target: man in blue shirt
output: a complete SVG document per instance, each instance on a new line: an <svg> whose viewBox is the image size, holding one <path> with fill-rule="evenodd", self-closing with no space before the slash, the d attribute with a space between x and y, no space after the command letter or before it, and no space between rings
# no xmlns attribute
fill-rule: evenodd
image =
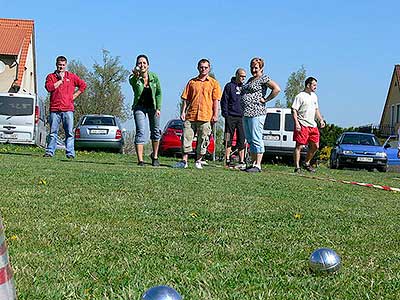
<svg viewBox="0 0 400 300"><path fill-rule="evenodd" d="M239 156L239 165L235 166L238 168L245 168L246 166L244 159L245 139L243 127L243 114L240 102L241 87L245 81L246 73L244 69L240 68L236 71L235 77L232 77L231 82L227 83L225 86L221 100L221 111L222 115L225 119L225 143L226 147L225 152L225 163L227 167L233 166L230 159L232 148L232 141L236 129L236 146Z"/></svg>

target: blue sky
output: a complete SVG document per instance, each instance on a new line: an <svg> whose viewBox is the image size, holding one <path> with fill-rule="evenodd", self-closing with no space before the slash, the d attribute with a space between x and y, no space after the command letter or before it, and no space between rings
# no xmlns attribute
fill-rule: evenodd
<svg viewBox="0 0 400 300"><path fill-rule="evenodd" d="M304 65L308 75L316 77L319 84L318 91L320 110L327 121L344 127L379 123L394 66L400 62L400 41L398 37L400 1L342 1L207 1L109 1L105 3L101 1L11 1L0 0L3 18L18 18L35 20L39 96L45 96L44 83L45 76L54 70L54 58L60 54L79 61L89 67L96 61L101 61L101 49L108 49L112 56L119 56L124 67L131 70L137 55L142 53L147 54L150 60L150 69L159 75L163 89L162 124L176 115L177 102L187 81L197 74L196 63L202 57L211 59L213 71L223 87L230 79L237 67L244 67L247 71L251 57L259 56L266 60L265 72L284 89L289 75ZM128 104L134 98L127 82L122 88ZM126 123L127 128L134 126L132 120ZM284 103L284 92L277 97Z"/></svg>

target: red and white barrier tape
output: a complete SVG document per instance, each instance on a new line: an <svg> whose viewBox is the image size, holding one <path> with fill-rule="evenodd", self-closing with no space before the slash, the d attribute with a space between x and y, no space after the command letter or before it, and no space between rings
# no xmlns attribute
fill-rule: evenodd
<svg viewBox="0 0 400 300"><path fill-rule="evenodd" d="M303 175L304 174L298 175L296 173L296 176L306 177L307 178L321 180L335 182L339 182L339 183L356 185L360 186L367 187L375 188L383 190L388 191L400 192L400 188L397 188L384 185L378 185L374 184L366 183L351 181L341 180L330 178L319 177L315 176Z"/></svg>
<svg viewBox="0 0 400 300"><path fill-rule="evenodd" d="M17 299L16 295L16 291L13 278L13 274L8 255L7 246L5 238L4 229L1 217L0 218L0 300L12 300Z"/></svg>

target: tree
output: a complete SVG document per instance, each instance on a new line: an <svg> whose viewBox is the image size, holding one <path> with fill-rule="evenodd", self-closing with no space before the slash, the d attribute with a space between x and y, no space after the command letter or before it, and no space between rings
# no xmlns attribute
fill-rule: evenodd
<svg viewBox="0 0 400 300"><path fill-rule="evenodd" d="M286 107L282 104L280 99L277 99L275 102L275 103L274 107L278 108L282 108Z"/></svg>
<svg viewBox="0 0 400 300"><path fill-rule="evenodd" d="M324 128L320 128L320 149L324 148L325 146L334 147L337 138L346 130L336 125L327 123Z"/></svg>
<svg viewBox="0 0 400 300"><path fill-rule="evenodd" d="M93 72L89 71L83 64L78 61L72 61L69 65L69 70L79 76L87 82L87 90L77 98L75 102L75 122L84 114L109 114L117 116L123 121L128 119L130 108L124 104L125 97L121 90L121 86L128 76L129 73L120 63L119 57L112 57L109 51L102 49L102 62L100 63L95 62L93 66Z"/></svg>
<svg viewBox="0 0 400 300"><path fill-rule="evenodd" d="M300 69L295 72L292 72L289 77L284 91L286 99L286 106L290 108L297 94L301 92L304 88L304 82L306 78L306 71L303 65L302 65Z"/></svg>
<svg viewBox="0 0 400 300"><path fill-rule="evenodd" d="M176 104L176 117L179 118L180 118L181 114L182 107L183 103L182 104L182 99L179 99Z"/></svg>
<svg viewBox="0 0 400 300"><path fill-rule="evenodd" d="M80 61L72 60L68 65L68 70L77 75L87 83L87 87L84 93L82 93L79 97L75 99L75 107L74 120L74 124L76 124L80 117L85 114L89 113L91 111L90 106L91 108L91 87L90 83L92 75L89 71Z"/></svg>

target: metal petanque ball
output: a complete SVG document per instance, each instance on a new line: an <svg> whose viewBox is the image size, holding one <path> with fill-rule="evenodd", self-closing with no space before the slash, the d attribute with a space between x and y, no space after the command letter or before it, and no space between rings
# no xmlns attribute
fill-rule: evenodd
<svg viewBox="0 0 400 300"><path fill-rule="evenodd" d="M180 300L184 299L182 297L174 288L167 286L159 285L161 286L156 286L149 289L143 294L142 299L143 300Z"/></svg>
<svg viewBox="0 0 400 300"><path fill-rule="evenodd" d="M311 255L309 260L310 268L313 272L318 273L333 273L339 270L341 264L341 260L338 254L333 250L329 248L321 248L314 251Z"/></svg>

